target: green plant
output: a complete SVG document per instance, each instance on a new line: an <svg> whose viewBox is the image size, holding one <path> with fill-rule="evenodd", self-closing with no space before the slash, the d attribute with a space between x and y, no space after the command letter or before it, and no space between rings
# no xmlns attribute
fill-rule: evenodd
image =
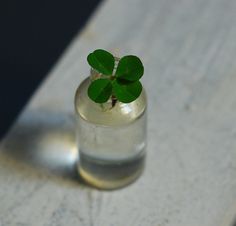
<svg viewBox="0 0 236 226"><path fill-rule="evenodd" d="M136 56L130 55L122 57L119 61L117 67L115 67L115 60L114 56L110 53L102 49L98 49L88 55L87 60L90 66L94 69L99 73L105 76L92 81L88 89L88 95L94 102L99 103L103 103L107 102L110 97L112 100L112 105L116 105L115 104L117 100L124 103L129 103L133 101L138 98L141 93L142 89L142 85L139 80L143 76L144 70L143 64L140 59Z"/></svg>

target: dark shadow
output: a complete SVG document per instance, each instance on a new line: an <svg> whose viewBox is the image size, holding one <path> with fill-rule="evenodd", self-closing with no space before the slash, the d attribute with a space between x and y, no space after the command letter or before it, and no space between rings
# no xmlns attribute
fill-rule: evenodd
<svg viewBox="0 0 236 226"><path fill-rule="evenodd" d="M77 182L81 182L76 169L76 165L78 154L75 138L75 124L73 115L70 115L62 113L43 111L27 111L20 118L4 141L1 150L3 155L19 163L29 166L34 170L40 170L43 174L55 176Z"/></svg>
<svg viewBox="0 0 236 226"><path fill-rule="evenodd" d="M232 225L232 226L236 226L236 217Z"/></svg>
<svg viewBox="0 0 236 226"><path fill-rule="evenodd" d="M67 1L63 0L44 0L38 1L26 0L22 1L16 0L0 0L0 26L1 30L0 41L0 102L1 109L0 114L1 119L0 130L0 138L4 135L7 130L23 107L28 101L32 94L48 73L71 41L78 33L85 24L92 13L101 1L97 0L84 1L76 0Z"/></svg>

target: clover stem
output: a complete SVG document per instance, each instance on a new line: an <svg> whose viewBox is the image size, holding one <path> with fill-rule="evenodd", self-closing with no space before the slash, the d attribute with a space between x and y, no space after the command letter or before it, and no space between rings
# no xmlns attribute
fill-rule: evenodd
<svg viewBox="0 0 236 226"><path fill-rule="evenodd" d="M110 76L110 80L112 81L117 77L114 76Z"/></svg>
<svg viewBox="0 0 236 226"><path fill-rule="evenodd" d="M112 109L114 107L117 102L117 98L113 95L111 96L112 104Z"/></svg>

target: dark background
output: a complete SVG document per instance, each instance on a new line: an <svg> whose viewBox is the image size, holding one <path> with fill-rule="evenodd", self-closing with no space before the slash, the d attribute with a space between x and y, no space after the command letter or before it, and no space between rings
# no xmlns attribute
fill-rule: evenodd
<svg viewBox="0 0 236 226"><path fill-rule="evenodd" d="M42 0L38 1L30 0L1 0L0 3L0 115L1 119L0 132L0 140L15 118L32 94L35 89L39 84L74 36L80 30L100 1L101 0L78 1L80 0Z"/></svg>

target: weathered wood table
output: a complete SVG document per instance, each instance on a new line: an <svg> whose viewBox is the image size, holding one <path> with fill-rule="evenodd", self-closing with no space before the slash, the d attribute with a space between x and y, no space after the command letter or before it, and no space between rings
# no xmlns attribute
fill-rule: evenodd
<svg viewBox="0 0 236 226"><path fill-rule="evenodd" d="M236 203L236 0L111 0L103 2L82 32L74 40L28 104L6 138L2 141L0 151L0 226L70 226L74 225L91 226L225 226L236 211L233 207ZM145 75L142 79L148 94L149 107L148 126L148 153L146 170L139 180L126 188L110 192L97 190L84 185L76 174L74 166L77 154L74 137L73 98L76 87L89 73L86 57L88 53L97 48L104 48L120 55L133 54L140 56L145 66Z"/></svg>

